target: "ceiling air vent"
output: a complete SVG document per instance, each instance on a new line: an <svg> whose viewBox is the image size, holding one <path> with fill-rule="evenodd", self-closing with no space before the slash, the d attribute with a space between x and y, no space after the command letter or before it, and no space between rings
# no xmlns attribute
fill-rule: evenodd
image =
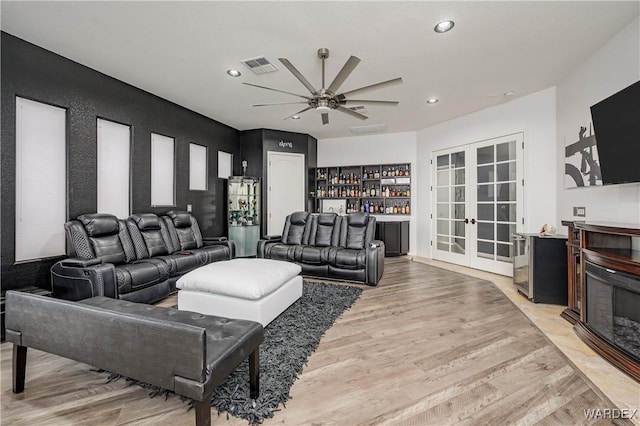
<svg viewBox="0 0 640 426"><path fill-rule="evenodd" d="M260 74L272 72L277 71L277 68L263 56L252 58L240 61L255 73Z"/></svg>
<svg viewBox="0 0 640 426"><path fill-rule="evenodd" d="M349 130L352 134L361 135L380 133L387 133L387 128L386 124L380 124L378 125L372 125L364 126L350 127Z"/></svg>

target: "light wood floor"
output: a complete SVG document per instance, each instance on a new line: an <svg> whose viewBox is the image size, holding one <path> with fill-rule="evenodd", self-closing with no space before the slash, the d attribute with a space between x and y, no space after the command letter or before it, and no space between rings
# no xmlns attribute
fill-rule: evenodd
<svg viewBox="0 0 640 426"><path fill-rule="evenodd" d="M585 419L584 409L613 408L612 404L591 387L558 350L493 284L403 258L386 258L385 275L377 288L366 287L360 299L328 332L291 391L292 399L271 419L263 424L363 425L394 424L439 425L444 424L606 424ZM89 366L29 349L25 392L15 396L11 391L11 344L3 343L1 347L1 425L56 425L69 424L106 425L145 424L192 425L195 416L178 397L148 399L145 389L127 386L123 381L106 384L103 375L93 372ZM214 413L213 424L246 425L246 421ZM175 298L169 298L162 305L175 304Z"/></svg>

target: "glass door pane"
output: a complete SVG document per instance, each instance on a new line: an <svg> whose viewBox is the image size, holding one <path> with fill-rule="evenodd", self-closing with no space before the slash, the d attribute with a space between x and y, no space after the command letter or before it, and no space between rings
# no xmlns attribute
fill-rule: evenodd
<svg viewBox="0 0 640 426"><path fill-rule="evenodd" d="M466 151L461 151L443 153L435 157L435 186L434 190L435 196L435 249L442 260L451 260L450 254L466 256L467 248L465 223L467 207L466 202Z"/></svg>
<svg viewBox="0 0 640 426"><path fill-rule="evenodd" d="M517 230L520 207L522 202L522 186L521 181L522 171L520 149L523 138L521 133L474 144L473 152L476 158L474 176L476 180L474 192L477 198L474 203L475 216L476 220L476 238L473 257L476 261L471 260L471 266L500 273L512 274L512 263L513 247L512 236Z"/></svg>

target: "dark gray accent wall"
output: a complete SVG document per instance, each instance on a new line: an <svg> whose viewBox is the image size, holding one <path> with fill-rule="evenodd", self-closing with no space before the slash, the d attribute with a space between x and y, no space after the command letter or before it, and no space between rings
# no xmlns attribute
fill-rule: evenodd
<svg viewBox="0 0 640 426"><path fill-rule="evenodd" d="M315 188L315 169L317 165L317 140L308 134L297 133L268 129L257 129L253 130L242 131L240 136L241 158L248 161L247 176L262 176L262 192L263 196L261 220L261 233L263 237L266 233L267 216L269 199L266 184L266 175L268 167L268 161L267 152L271 151L282 152L300 153L305 154L305 166L308 177L305 184L305 192L307 196L307 211L313 212L314 200L309 188Z"/></svg>
<svg viewBox="0 0 640 426"><path fill-rule="evenodd" d="M234 170L236 174L240 171L239 132L235 129L34 45L2 32L1 37L1 143L2 170L1 175L1 267L2 291L33 285L45 288L49 287L49 269L55 259L14 264L15 225L15 98L18 96L65 108L67 112L67 218L74 218L81 214L95 212L97 208L96 119L103 118L131 126L132 138L131 165L131 213L144 212L164 213L171 208L151 208L150 203L150 134L154 132L176 138L176 209L184 210L187 204L193 205L193 212L206 236L226 235L226 180L217 178L217 151L221 150L234 154ZM209 159L209 179L207 191L189 191L189 142L207 146ZM42 214L47 214L47 205L42 205Z"/></svg>

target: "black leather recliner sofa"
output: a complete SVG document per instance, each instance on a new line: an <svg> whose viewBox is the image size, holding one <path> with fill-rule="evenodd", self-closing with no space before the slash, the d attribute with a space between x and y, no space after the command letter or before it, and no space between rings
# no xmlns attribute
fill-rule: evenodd
<svg viewBox="0 0 640 426"><path fill-rule="evenodd" d="M287 216L282 236L259 240L257 250L257 257L295 262L301 266L303 274L342 280L360 281L370 285L377 285L384 271L384 259L385 247L382 241L374 240L375 230L375 218L365 213L351 213L345 216L340 216L335 213L325 213L311 214L307 212L296 212Z"/></svg>
<svg viewBox="0 0 640 426"><path fill-rule="evenodd" d="M189 212L171 211L161 217L151 213L135 214L123 221L110 214L86 214L64 224L67 240L67 255L71 257L58 262L51 269L52 288L54 297L70 300L79 300L97 296L104 296L136 302L153 303L166 297L175 290L175 283L180 276L196 268L212 262L232 259L236 256L234 243L223 238L203 238L196 220Z"/></svg>

